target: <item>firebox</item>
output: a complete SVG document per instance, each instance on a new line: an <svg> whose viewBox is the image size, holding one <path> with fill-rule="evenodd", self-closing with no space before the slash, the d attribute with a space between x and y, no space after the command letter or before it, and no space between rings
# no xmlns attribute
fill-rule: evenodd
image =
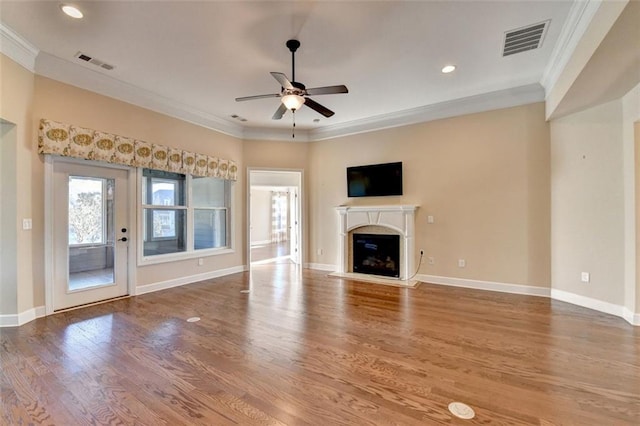
<svg viewBox="0 0 640 426"><path fill-rule="evenodd" d="M400 277L400 235L374 234L361 234L353 233L353 272L393 277Z"/></svg>

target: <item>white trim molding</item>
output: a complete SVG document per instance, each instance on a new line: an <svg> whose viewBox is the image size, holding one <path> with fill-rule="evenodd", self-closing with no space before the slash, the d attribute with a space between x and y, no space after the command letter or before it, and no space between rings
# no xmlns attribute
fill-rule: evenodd
<svg viewBox="0 0 640 426"><path fill-rule="evenodd" d="M33 73L35 70L36 59L40 50L3 23L0 21L0 52Z"/></svg>
<svg viewBox="0 0 640 426"><path fill-rule="evenodd" d="M185 276L178 278L169 280L140 286L136 287L135 295L140 295L153 292L194 283L209 279L211 279L233 274L247 271L248 267L245 265L238 266L189 276Z"/></svg>
<svg viewBox="0 0 640 426"><path fill-rule="evenodd" d="M480 290L501 292L515 294L543 297L550 297L551 292L551 288L516 284L477 280L429 275L419 274L415 278L424 283L450 286L467 288Z"/></svg>
<svg viewBox="0 0 640 426"><path fill-rule="evenodd" d="M305 268L316 270L324 271L328 271L332 272L336 270L336 265L332 264L309 263L308 263L306 263L302 266Z"/></svg>
<svg viewBox="0 0 640 426"><path fill-rule="evenodd" d="M41 51L38 57L36 68L37 74L102 95L114 98L144 108L235 137L243 138L243 130L240 125L213 115L139 87L129 84L100 72Z"/></svg>
<svg viewBox="0 0 640 426"><path fill-rule="evenodd" d="M552 299L569 303L586 308L613 315L622 318L626 320L623 306L618 305L588 297L565 291L556 289L551 289L551 296Z"/></svg>
<svg viewBox="0 0 640 426"><path fill-rule="evenodd" d="M545 93L544 88L538 83L534 83L460 98L400 111L318 128L309 131L308 141L317 141L387 129L421 123L458 116L524 105L544 101Z"/></svg>
<svg viewBox="0 0 640 426"><path fill-rule="evenodd" d="M623 317L626 321L635 326L640 326L640 313L635 313L631 311L627 308L625 307L623 310Z"/></svg>
<svg viewBox="0 0 640 426"><path fill-rule="evenodd" d="M18 314L0 315L0 328L5 327L15 327L20 326L27 323L39 318L46 316L45 310L45 306L37 306L39 307L32 308Z"/></svg>
<svg viewBox="0 0 640 426"><path fill-rule="evenodd" d="M574 1L568 15L541 79L541 84L545 89L547 94L551 91L555 85L574 52L580 40L586 31L600 5L603 0L585 0L581 1Z"/></svg>

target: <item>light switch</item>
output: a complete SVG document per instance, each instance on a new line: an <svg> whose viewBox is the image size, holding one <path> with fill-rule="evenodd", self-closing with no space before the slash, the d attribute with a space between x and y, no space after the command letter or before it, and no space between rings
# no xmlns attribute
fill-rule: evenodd
<svg viewBox="0 0 640 426"><path fill-rule="evenodd" d="M30 218L25 218L24 220L23 218L22 226L23 230L31 230L32 228L32 219Z"/></svg>
<svg viewBox="0 0 640 426"><path fill-rule="evenodd" d="M434 222L434 217L431 215L430 214L427 218L427 220L429 224L433 224Z"/></svg>

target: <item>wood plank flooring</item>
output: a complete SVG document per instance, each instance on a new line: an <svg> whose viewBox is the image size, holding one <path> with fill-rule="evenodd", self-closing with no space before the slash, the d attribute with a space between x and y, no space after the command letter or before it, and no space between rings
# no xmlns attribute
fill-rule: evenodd
<svg viewBox="0 0 640 426"><path fill-rule="evenodd" d="M41 318L18 328L0 328L0 424L5 425L49 424L200 425L254 424L267 425L406 425L469 424L518 425L638 425L640 417L640 331L618 318L548 299L422 284L415 290L330 278L320 271L298 270L290 265L264 265L243 273ZM473 420L453 418L446 407L455 400L469 404L477 414ZM201 318L200 322L186 322L193 315Z"/></svg>

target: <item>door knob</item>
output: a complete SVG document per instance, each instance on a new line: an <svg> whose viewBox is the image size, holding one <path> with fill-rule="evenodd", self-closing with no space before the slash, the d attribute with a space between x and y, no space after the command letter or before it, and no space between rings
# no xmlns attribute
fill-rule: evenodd
<svg viewBox="0 0 640 426"><path fill-rule="evenodd" d="M118 241L126 242L127 241L127 237L124 237L117 240Z"/></svg>

